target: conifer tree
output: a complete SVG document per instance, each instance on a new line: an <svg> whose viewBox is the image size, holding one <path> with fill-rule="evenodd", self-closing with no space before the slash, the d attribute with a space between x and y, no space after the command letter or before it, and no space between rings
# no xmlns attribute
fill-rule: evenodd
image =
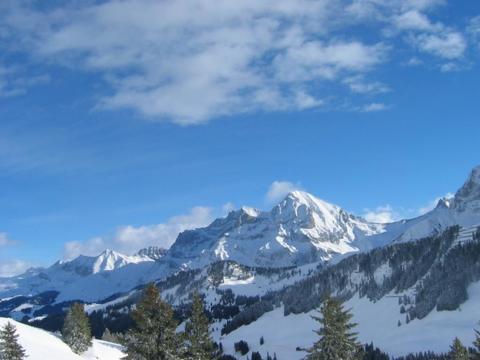
<svg viewBox="0 0 480 360"><path fill-rule="evenodd" d="M461 342L458 338L455 338L450 348L449 357L450 360L469 360L469 353L467 349Z"/></svg>
<svg viewBox="0 0 480 360"><path fill-rule="evenodd" d="M197 360L210 360L216 358L216 348L215 344L211 338L209 330L209 321L205 313L203 300L197 291L193 296L192 311L191 316L185 326L186 345L187 349L186 350L188 359Z"/></svg>
<svg viewBox="0 0 480 360"><path fill-rule="evenodd" d="M320 309L321 317L314 316L313 319L319 322L321 325L320 329L315 332L321 337L311 348L306 350L308 354L306 360L351 360L359 358L360 347L356 340L356 334L351 330L357 325L351 322L352 316L349 311L344 310L342 304L339 300L327 297L324 301Z"/></svg>
<svg viewBox="0 0 480 360"><path fill-rule="evenodd" d="M92 335L89 320L84 310L84 305L75 302L70 308L66 316L62 330L62 336L65 343L70 346L70 347L74 353L80 354L86 351L92 344Z"/></svg>
<svg viewBox="0 0 480 360"><path fill-rule="evenodd" d="M154 284L149 284L144 291L143 297L138 304L132 314L135 325L122 339L123 346L125 346L128 360L177 360L182 358L181 338L176 332L177 322L174 318L173 308L161 298L159 291Z"/></svg>
<svg viewBox="0 0 480 360"><path fill-rule="evenodd" d="M474 347L471 357L472 360L480 360L480 332L477 330L475 330L475 339L473 343Z"/></svg>
<svg viewBox="0 0 480 360"><path fill-rule="evenodd" d="M26 356L25 351L22 347L18 342L18 334L16 333L16 329L14 325L9 322L0 330L0 360L20 360L25 359Z"/></svg>

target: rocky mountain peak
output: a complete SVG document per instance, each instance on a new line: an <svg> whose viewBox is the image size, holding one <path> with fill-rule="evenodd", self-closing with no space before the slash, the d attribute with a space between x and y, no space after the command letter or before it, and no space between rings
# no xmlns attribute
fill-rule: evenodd
<svg viewBox="0 0 480 360"><path fill-rule="evenodd" d="M476 166L471 172L470 175L464 185L459 189L455 195L454 201L453 205L455 210L462 212L469 211L480 212L480 166Z"/></svg>
<svg viewBox="0 0 480 360"><path fill-rule="evenodd" d="M138 251L137 255L141 257L146 257L155 260L157 260L161 258L166 254L167 250L161 247L155 246L149 246L151 247L144 248Z"/></svg>

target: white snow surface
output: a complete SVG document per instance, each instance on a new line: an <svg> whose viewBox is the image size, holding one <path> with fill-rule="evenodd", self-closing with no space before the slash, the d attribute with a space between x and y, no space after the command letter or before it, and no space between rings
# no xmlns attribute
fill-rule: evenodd
<svg viewBox="0 0 480 360"><path fill-rule="evenodd" d="M345 308L351 308L354 316L353 321L359 325L355 330L359 332L359 340L363 343L373 343L391 355L400 356L410 353L431 350L439 353L448 351L450 345L456 336L465 344L470 345L473 341L475 336L474 329L479 329L480 311L480 281L470 286L468 290L469 300L456 311L434 311L425 318L405 324L405 314L400 314L397 296L386 297L374 303L366 298L359 299L357 295L345 304ZM278 308L273 311L267 313L255 322L240 328L225 336L220 336L219 330L214 332L215 339L222 342L226 353L233 354L240 359L246 359L251 353L242 358L239 354L234 354L234 343L243 340L247 341L251 351L258 351L265 357L268 351L272 356L276 352L278 359L299 360L305 356L304 352L295 351L297 347L308 348L318 339L313 331L318 329L319 324L311 318L311 315L319 315L316 310L306 314L292 314L287 316L283 316L283 308ZM262 335L266 343L262 347L259 342ZM213 327L219 329L222 327L214 325ZM398 326L399 319L403 325Z"/></svg>
<svg viewBox="0 0 480 360"><path fill-rule="evenodd" d="M15 325L19 338L19 342L25 350L29 360L43 360L47 359L54 360L119 360L125 356L119 345L97 340L93 340L93 345L87 352L81 355L76 355L62 340L52 333L17 322L11 319L0 318L0 327L5 326L9 322Z"/></svg>

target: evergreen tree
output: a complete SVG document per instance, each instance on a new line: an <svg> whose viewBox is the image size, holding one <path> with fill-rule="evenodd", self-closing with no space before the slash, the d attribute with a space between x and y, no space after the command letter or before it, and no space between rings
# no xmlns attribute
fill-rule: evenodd
<svg viewBox="0 0 480 360"><path fill-rule="evenodd" d="M126 359L131 360L175 360L182 359L181 338L176 332L177 325L172 308L168 303L162 300L158 288L153 284L149 284L144 291L144 295L132 313L132 317L135 323L134 328L128 331L126 335L122 338L122 342L126 349L127 356Z"/></svg>
<svg viewBox="0 0 480 360"><path fill-rule="evenodd" d="M480 360L480 332L477 330L475 330L475 339L473 343L474 347L471 357L472 360Z"/></svg>
<svg viewBox="0 0 480 360"><path fill-rule="evenodd" d="M20 360L25 359L26 356L25 351L22 347L18 342L18 334L16 333L16 329L14 325L9 322L0 330L0 360Z"/></svg>
<svg viewBox="0 0 480 360"><path fill-rule="evenodd" d="M70 346L73 352L80 354L86 351L92 344L92 338L89 320L84 310L84 306L78 303L74 303L67 313L62 330L62 336L65 343Z"/></svg>
<svg viewBox="0 0 480 360"><path fill-rule="evenodd" d="M320 329L316 332L321 338L314 344L312 348L306 350L308 354L306 360L349 360L358 359L360 347L357 343L356 334L351 330L357 325L350 322L352 316L349 311L344 310L341 301L327 297L320 309L321 317L313 317L314 320L318 321L321 325Z"/></svg>
<svg viewBox="0 0 480 360"><path fill-rule="evenodd" d="M194 360L208 360L216 358L216 348L215 344L211 338L209 330L209 321L205 313L203 300L197 291L193 296L192 311L190 319L187 322L185 326L186 346L186 350L188 358Z"/></svg>
<svg viewBox="0 0 480 360"><path fill-rule="evenodd" d="M453 343L450 348L449 357L450 360L469 360L469 354L467 349L461 342L458 338L455 338Z"/></svg>

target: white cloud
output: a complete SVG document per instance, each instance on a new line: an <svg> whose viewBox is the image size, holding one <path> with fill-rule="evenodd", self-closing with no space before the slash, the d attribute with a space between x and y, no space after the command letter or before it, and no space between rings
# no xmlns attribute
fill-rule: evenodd
<svg viewBox="0 0 480 360"><path fill-rule="evenodd" d="M120 227L111 235L93 238L86 241L74 241L66 243L64 247L64 256L67 260L73 258L81 254L86 255L97 255L107 248L113 249L127 254L131 254L136 252L142 248L149 246L159 246L164 248L168 248L172 245L179 233L185 230L201 227L208 225L213 219L212 209L204 207L195 207L187 214L176 216L169 219L164 223L136 227L129 225Z"/></svg>
<svg viewBox="0 0 480 360"><path fill-rule="evenodd" d="M222 214L225 215L226 215L232 211L235 210L235 205L231 202L226 202L222 207Z"/></svg>
<svg viewBox="0 0 480 360"><path fill-rule="evenodd" d="M392 206L387 204L387 205L380 206L374 209L365 209L364 211L363 218L370 222L379 223L390 223L402 219L398 211L394 210Z"/></svg>
<svg viewBox="0 0 480 360"><path fill-rule="evenodd" d="M448 60L455 60L463 57L467 47L467 43L464 37L461 33L453 31L448 31L437 34L421 34L412 38L413 43L417 46L419 50Z"/></svg>
<svg viewBox="0 0 480 360"><path fill-rule="evenodd" d="M388 109L388 107L386 104L382 103L378 103L374 102L376 103L372 103L364 105L360 110L363 112L376 112L383 111Z"/></svg>
<svg viewBox="0 0 480 360"><path fill-rule="evenodd" d="M24 73L26 72L16 67L12 67L2 66L0 63L0 98L12 97L25 94L29 88L39 85L47 83L50 81L50 77L44 74L42 75L29 75Z"/></svg>
<svg viewBox="0 0 480 360"><path fill-rule="evenodd" d="M398 30L418 30L431 31L436 29L437 27L431 23L427 16L423 14L416 10L411 10L395 17L394 21L395 25Z"/></svg>
<svg viewBox="0 0 480 360"><path fill-rule="evenodd" d="M31 267L32 266L28 263L24 261L20 260L11 260L7 261L0 261L0 277L9 277L17 275L24 273L27 269Z"/></svg>
<svg viewBox="0 0 480 360"><path fill-rule="evenodd" d="M287 194L291 192L296 190L300 190L301 188L299 184L295 184L291 182L285 181L274 181L270 186L265 197L267 203L272 204L282 200Z"/></svg>
<svg viewBox="0 0 480 360"><path fill-rule="evenodd" d="M469 21L469 24L467 28L467 32L473 42L477 44L477 46L480 45L480 16L476 16Z"/></svg>
<svg viewBox="0 0 480 360"><path fill-rule="evenodd" d="M404 219L416 217L427 213L432 210L437 206L439 201L443 199L452 199L454 196L454 194L449 192L443 196L435 198L424 205L417 208L412 208L394 207L390 204L379 206L374 209L364 209L364 213L362 216L368 221L379 223L388 223L398 221Z"/></svg>
<svg viewBox="0 0 480 360"><path fill-rule="evenodd" d="M349 77L344 80L345 84L349 87L352 92L363 94L373 94L386 93L392 90L386 85L380 82L375 81L373 82L366 80L364 76L358 75L356 76Z"/></svg>
<svg viewBox="0 0 480 360"><path fill-rule="evenodd" d="M132 0L118 1L109 0L101 3L81 2L44 12L16 5L4 10L4 28L9 29L10 39L23 38L19 45L33 52L36 59L96 72L108 81L112 91L100 98L98 108L123 108L132 109L151 119L166 119L184 125L201 123L217 117L258 110L305 110L323 105L322 95L317 94L320 83L341 81L341 77L371 71L385 60L388 49L381 42L364 42L359 37L342 39L328 36L339 24L338 19L344 16L342 27L349 26L339 4L332 0L311 0L263 2L254 0L234 1L219 1L197 0L175 1Z"/></svg>

